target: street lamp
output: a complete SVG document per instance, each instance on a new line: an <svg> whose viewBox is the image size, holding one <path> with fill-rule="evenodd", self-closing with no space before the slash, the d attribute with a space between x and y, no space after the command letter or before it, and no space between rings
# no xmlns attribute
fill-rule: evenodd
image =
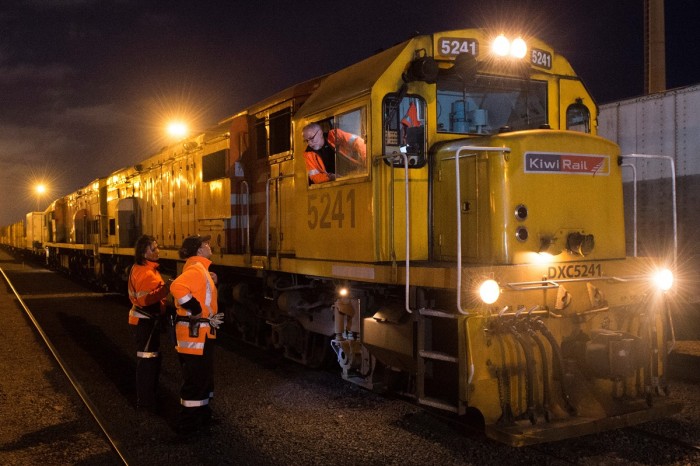
<svg viewBox="0 0 700 466"><path fill-rule="evenodd" d="M46 191L46 187L43 183L39 183L35 186L35 190L37 201L37 206L36 210L39 211L40 201Z"/></svg>
<svg viewBox="0 0 700 466"><path fill-rule="evenodd" d="M171 137L176 140L181 140L188 136L188 128L186 123L179 121L174 121L169 123L168 123L166 128L167 134Z"/></svg>

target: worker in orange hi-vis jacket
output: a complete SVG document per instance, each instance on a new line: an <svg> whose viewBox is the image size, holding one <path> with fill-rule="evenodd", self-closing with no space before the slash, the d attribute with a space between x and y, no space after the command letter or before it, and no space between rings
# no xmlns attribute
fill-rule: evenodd
<svg viewBox="0 0 700 466"><path fill-rule="evenodd" d="M176 348L182 369L183 383L181 389L181 411L176 426L177 433L184 436L192 434L213 422L210 401L213 396L214 382L213 372L214 348L213 340L216 336L216 330L223 321L223 313L218 313L217 298L217 277L213 272L209 272L212 252L209 242L212 237L196 235L185 238L179 251L180 258L186 259L182 272L172 283L170 289L176 304Z"/></svg>
<svg viewBox="0 0 700 466"><path fill-rule="evenodd" d="M308 145L304 154L308 178L312 184L317 184L335 180L336 176L335 169L335 158L336 152L350 163L359 167L364 165L366 158L366 143L361 137L338 129L329 130L327 137L324 136L321 126L317 123L311 123L303 128L302 133L304 140Z"/></svg>
<svg viewBox="0 0 700 466"><path fill-rule="evenodd" d="M163 280L158 270L159 249L158 244L154 237L147 235L142 235L135 244L135 263L130 269L128 284L128 293L132 305L128 319L137 347L136 384L136 409L154 412L157 406L156 397L161 364L159 324L165 310L165 299L168 293L168 287Z"/></svg>

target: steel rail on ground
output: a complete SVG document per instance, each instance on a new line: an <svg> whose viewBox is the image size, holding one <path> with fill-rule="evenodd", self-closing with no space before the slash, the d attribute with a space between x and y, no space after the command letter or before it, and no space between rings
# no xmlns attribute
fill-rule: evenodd
<svg viewBox="0 0 700 466"><path fill-rule="evenodd" d="M126 466L129 464L115 441L109 433L101 416L83 388L69 369L44 331L9 279L4 270L0 266L0 272L9 286L12 292L16 297L21 305L25 313L30 319L56 361L85 405L100 428L112 448Z"/></svg>

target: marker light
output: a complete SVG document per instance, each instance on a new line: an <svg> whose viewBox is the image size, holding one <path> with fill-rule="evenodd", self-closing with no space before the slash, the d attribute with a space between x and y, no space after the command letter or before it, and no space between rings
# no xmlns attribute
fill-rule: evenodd
<svg viewBox="0 0 700 466"><path fill-rule="evenodd" d="M500 294L500 287L496 281L492 279L488 279L481 284L479 288L479 293L482 300L485 304L493 304L498 298Z"/></svg>
<svg viewBox="0 0 700 466"><path fill-rule="evenodd" d="M673 274L670 270L666 269L661 270L656 272L653 278L656 285L661 291L668 291L672 287L674 278Z"/></svg>
<svg viewBox="0 0 700 466"><path fill-rule="evenodd" d="M554 255L548 252L541 252L537 253L534 253L533 256L532 262L536 263L537 264L550 264L554 259Z"/></svg>

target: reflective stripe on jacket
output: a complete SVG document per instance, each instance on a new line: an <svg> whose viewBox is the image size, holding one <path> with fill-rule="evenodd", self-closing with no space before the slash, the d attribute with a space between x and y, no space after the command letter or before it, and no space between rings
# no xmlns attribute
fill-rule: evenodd
<svg viewBox="0 0 700 466"><path fill-rule="evenodd" d="M171 284L170 291L175 299L177 315L181 317L189 317L193 314L188 310L181 306L194 298L200 303L202 309L201 318L208 318L218 312L216 287L208 271L211 261L201 256L195 256L188 258L181 274ZM203 355L205 338L215 338L210 329L209 323L199 323L199 334L195 337L189 337L189 324L184 321L178 321L176 326L177 352L196 355Z"/></svg>
<svg viewBox="0 0 700 466"><path fill-rule="evenodd" d="M307 171L307 175L314 185L330 181L330 177L327 171L320 155L313 151L306 151L304 155Z"/></svg>
<svg viewBox="0 0 700 466"><path fill-rule="evenodd" d="M347 160L359 166L363 166L366 158L366 143L361 137L338 129L334 129L329 132L328 137L328 141L336 150L338 154L339 154Z"/></svg>
<svg viewBox="0 0 700 466"><path fill-rule="evenodd" d="M164 300L168 293L168 290L157 268L159 263L151 261L146 261L144 265L136 264L133 265L130 272L128 284L128 290L129 298L133 305L129 313L129 324L137 326L139 318L150 318L148 314L156 314L160 313L164 305ZM138 310L142 310L148 313L146 315Z"/></svg>

